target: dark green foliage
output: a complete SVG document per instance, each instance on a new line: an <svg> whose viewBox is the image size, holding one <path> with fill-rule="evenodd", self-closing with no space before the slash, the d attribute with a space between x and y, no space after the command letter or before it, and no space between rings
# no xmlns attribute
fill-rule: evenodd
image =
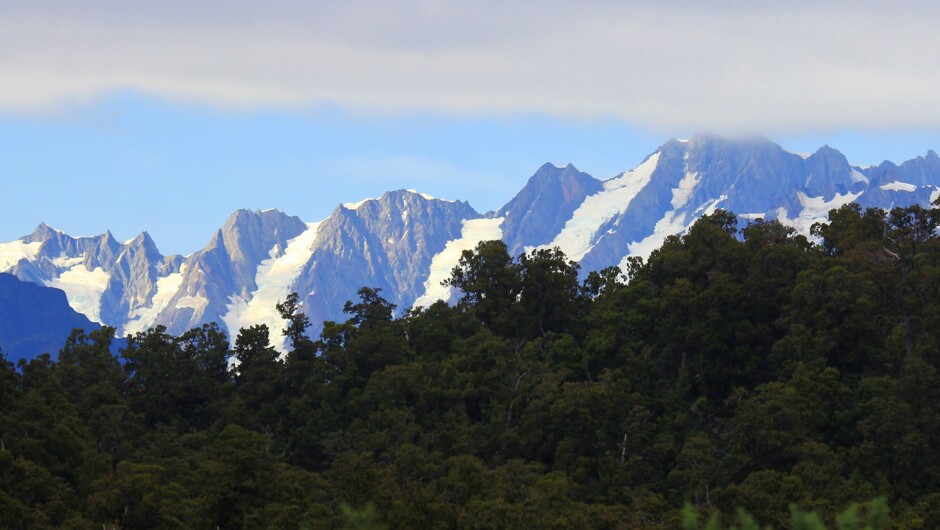
<svg viewBox="0 0 940 530"><path fill-rule="evenodd" d="M830 213L831 223L812 228L819 245L776 222L755 222L738 231L735 216L722 210L702 218L683 236L671 237L646 260L630 259L623 273L615 267L585 275L559 251L541 249L513 258L501 241L484 242L464 253L447 284L458 290L459 303L410 310L400 317L378 289L365 287L345 307L346 321L325 323L320 338L305 335L309 323L295 294L279 305L288 350L282 357L264 325L242 329L231 346L219 327L206 325L173 338L160 327L129 337L122 364L109 351L114 330L72 333L55 362L47 355L0 370L0 528L597 528L601 529L730 528L940 528L940 375L940 210L914 207L883 212L850 205Z"/></svg>
<svg viewBox="0 0 940 530"><path fill-rule="evenodd" d="M125 359L124 369L127 375L125 382L128 404L133 412L142 415L145 425L151 428L161 424L179 424L186 430L207 428L217 415L229 389L228 369L229 345L224 333L213 323L189 331L178 337L169 336L162 325L128 338L128 347L122 352Z"/></svg>
<svg viewBox="0 0 940 530"><path fill-rule="evenodd" d="M789 528L793 530L826 530L827 526L816 513L803 511L795 506L791 506L789 521L776 526L769 526L763 527L745 510L738 510L736 524L727 527L721 523L721 518L716 514L710 517L704 526L700 525L699 516L691 506L687 504L682 514L682 530L761 530L761 528ZM863 506L853 504L843 512L835 517L835 526L829 527L838 530L883 530L888 528L888 510L884 498L878 498Z"/></svg>

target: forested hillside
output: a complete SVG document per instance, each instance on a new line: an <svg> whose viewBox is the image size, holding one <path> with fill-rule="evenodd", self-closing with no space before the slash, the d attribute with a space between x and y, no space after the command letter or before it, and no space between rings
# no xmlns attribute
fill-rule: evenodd
<svg viewBox="0 0 940 530"><path fill-rule="evenodd" d="M294 295L279 305L290 350L282 361L270 344L282 331L254 325L231 340L211 324L174 337L159 327L130 337L121 361L108 353L113 329L73 334L54 363L46 356L0 369L0 528L339 528L364 519L386 528L678 528L687 502L705 518L716 512L728 523L739 507L778 529L790 526L790 504L829 519L852 503L885 496L894 528L940 528L940 239L940 209L900 208L888 212L849 205L830 212L828 224L813 227L818 245L777 222L755 222L739 230L735 215L721 211L702 218L683 237L671 237L645 261L632 260L628 270L608 269L580 280L577 266L558 251L540 250L513 258L502 241L485 242L464 254L448 282L462 294L457 305L438 304L399 316L378 290L366 287L344 308L349 320L325 323L317 341L303 334L309 322Z"/></svg>

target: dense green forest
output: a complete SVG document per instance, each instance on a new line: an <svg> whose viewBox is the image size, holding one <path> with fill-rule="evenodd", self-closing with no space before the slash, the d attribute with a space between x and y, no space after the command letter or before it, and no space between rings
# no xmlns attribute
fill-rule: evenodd
<svg viewBox="0 0 940 530"><path fill-rule="evenodd" d="M888 212L849 205L830 213L829 222L812 228L819 245L776 222L754 222L739 230L736 216L721 210L696 222L684 236L671 237L645 261L632 259L626 271L610 269L585 275L558 250L538 250L513 258L500 241L485 242L465 253L447 282L459 291L460 301L401 314L374 289L364 288L345 306L346 322L326 322L316 341L304 334L309 324L294 294L278 305L290 351L281 359L270 343L283 332L260 326L243 329L232 341L211 324L174 337L160 327L130 337L120 359L109 352L114 329L72 334L54 362L48 355L0 369L0 528L342 528L346 527L421 528L695 528L695 518L730 527L742 507L763 525L790 528L792 507L814 512L830 524L848 505L881 497L891 507L889 527L940 529L940 209L900 208Z"/></svg>

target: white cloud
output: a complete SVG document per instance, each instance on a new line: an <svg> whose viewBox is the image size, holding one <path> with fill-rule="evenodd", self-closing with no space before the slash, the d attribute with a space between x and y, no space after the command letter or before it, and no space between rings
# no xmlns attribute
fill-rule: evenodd
<svg viewBox="0 0 940 530"><path fill-rule="evenodd" d="M373 111L426 110L462 113L537 112L576 118L611 116L662 129L756 130L767 133L825 128L936 128L940 121L940 34L934 30L940 7L928 2L787 2L771 6L739 1L697 2L490 2L374 1L350 2L128 2L91 0L83 2L31 2L20 8L5 7L0 22L0 107L13 112L45 110L117 90L132 89L176 99L234 107L301 107L326 101Z"/></svg>

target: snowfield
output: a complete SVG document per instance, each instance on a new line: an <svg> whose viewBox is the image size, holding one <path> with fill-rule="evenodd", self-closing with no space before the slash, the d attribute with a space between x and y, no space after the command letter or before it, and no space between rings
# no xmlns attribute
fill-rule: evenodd
<svg viewBox="0 0 940 530"><path fill-rule="evenodd" d="M233 341L241 328L259 324L264 324L268 326L273 345L280 351L285 351L285 343L279 332L284 326L284 322L276 310L276 304L284 301L313 253L320 222L307 223L307 230L289 241L282 254L276 245L269 253L270 258L261 262L258 266L255 278L256 290L249 294L248 299L236 295L231 298L222 319Z"/></svg>
<svg viewBox="0 0 940 530"><path fill-rule="evenodd" d="M0 272L7 272L15 267L20 260L35 261L37 252L38 253L43 242L25 243L19 240L15 240L7 243L0 243Z"/></svg>
<svg viewBox="0 0 940 530"><path fill-rule="evenodd" d="M913 192L917 190L917 186L915 185L898 181L894 181L880 186L880 189L890 191L898 191Z"/></svg>
<svg viewBox="0 0 940 530"><path fill-rule="evenodd" d="M144 331L152 327L161 311L166 308L168 304L180 288L184 277L186 265L184 264L180 271L156 280L156 291L149 306L137 308L130 313L128 322L121 335L134 334Z"/></svg>
<svg viewBox="0 0 940 530"><path fill-rule="evenodd" d="M673 209L665 214L654 226L653 233L642 240L628 244L628 252L618 265L621 270L626 270L627 261L630 256L639 256L645 259L655 250L660 247L668 236L685 232L688 228L699 216L711 214L716 210L719 203L727 199L726 195L713 199L698 207L691 215L687 207L690 200L701 180L699 173L686 171L685 175L680 181L677 187L672 189L672 198L670 204Z"/></svg>
<svg viewBox="0 0 940 530"><path fill-rule="evenodd" d="M861 192L857 193L835 194L831 200L827 201L822 197L809 197L802 192L798 192L798 196L802 209L797 218L788 218L789 211L782 207L778 208L776 212L778 220L782 223L793 227L801 234L809 236L811 226L816 223L826 221L829 210L838 208L854 201L861 196Z"/></svg>
<svg viewBox="0 0 940 530"><path fill-rule="evenodd" d="M81 262L83 258L74 258L68 262L78 261L56 278L46 281L45 285L63 290L66 294L70 306L76 311L83 314L93 322L102 323L100 313L101 299L110 279L110 275L99 267L92 270L87 269Z"/></svg>
<svg viewBox="0 0 940 530"><path fill-rule="evenodd" d="M559 247L570 260L579 261L595 246L601 235L596 232L608 221L624 213L632 201L650 182L659 160L660 153L656 152L640 165L616 178L603 182L604 190L587 197L575 211L562 230L550 243L539 248L548 248ZM526 253L535 247L526 247Z"/></svg>
<svg viewBox="0 0 940 530"><path fill-rule="evenodd" d="M450 277L451 272L458 262L464 250L472 250L481 241L500 239L502 235L500 226L505 218L496 218L492 219L476 219L464 220L460 238L449 241L443 250L432 258L428 279L424 283L424 293L414 302L413 307L417 308L429 306L439 300L450 302L453 292L451 287L442 285L443 281Z"/></svg>

